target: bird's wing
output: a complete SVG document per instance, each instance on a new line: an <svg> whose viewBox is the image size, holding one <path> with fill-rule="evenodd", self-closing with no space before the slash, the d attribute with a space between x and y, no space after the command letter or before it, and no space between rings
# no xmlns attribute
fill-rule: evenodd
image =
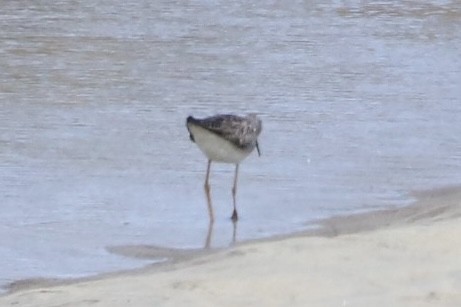
<svg viewBox="0 0 461 307"><path fill-rule="evenodd" d="M245 147L256 142L258 136L261 131L261 124L259 120L255 121L245 117L241 117L233 115L217 115L200 120L200 125L204 128L209 130L221 136L239 147Z"/></svg>

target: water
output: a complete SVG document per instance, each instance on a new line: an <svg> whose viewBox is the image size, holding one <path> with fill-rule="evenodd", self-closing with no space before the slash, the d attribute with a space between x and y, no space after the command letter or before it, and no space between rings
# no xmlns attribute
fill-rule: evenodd
<svg viewBox="0 0 461 307"><path fill-rule="evenodd" d="M254 2L238 1L97 1L5 1L0 12L0 204L0 284L31 277L76 277L139 266L146 262L108 253L107 246L141 244L180 248L202 248L208 235L208 224L203 184L207 160L189 140L185 125L187 115L204 116L224 112L240 113L259 112L265 126L260 141L263 156L252 155L241 165L238 201L241 218L235 233L237 241L288 233L312 226L313 220L334 215L407 204L412 201L408 191L461 183L461 5L456 1L423 1L291 1ZM210 246L221 247L232 244L233 228L230 222L233 166L214 164L211 180L216 218Z"/></svg>

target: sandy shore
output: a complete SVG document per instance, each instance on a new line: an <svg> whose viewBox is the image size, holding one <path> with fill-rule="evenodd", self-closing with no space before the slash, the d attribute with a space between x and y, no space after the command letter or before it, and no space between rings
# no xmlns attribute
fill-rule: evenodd
<svg viewBox="0 0 461 307"><path fill-rule="evenodd" d="M16 291L0 297L0 306L222 306L422 306L461 306L461 189L447 189L419 194L421 199L416 205L403 209L330 219L321 223L324 227L319 231L273 241L259 242L241 245L234 248L207 255L198 256L160 267L150 267L143 270L54 286L44 286Z"/></svg>

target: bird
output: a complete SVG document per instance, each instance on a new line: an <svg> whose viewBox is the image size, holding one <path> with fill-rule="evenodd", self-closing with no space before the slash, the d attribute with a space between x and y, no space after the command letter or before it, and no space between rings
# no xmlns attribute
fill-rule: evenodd
<svg viewBox="0 0 461 307"><path fill-rule="evenodd" d="M238 214L236 204L237 185L239 168L239 164L256 149L260 157L261 155L258 138L262 130L262 122L256 114L252 113L245 116L240 116L232 114L220 114L200 119L188 116L186 120L186 126L188 130L191 141L195 143L208 159L207 169L204 186L208 202L208 207L210 222L214 222L214 216L211 202L209 178L210 176L211 162L217 162L235 164L234 180L232 189L233 203L233 212L231 218L234 223L238 220Z"/></svg>

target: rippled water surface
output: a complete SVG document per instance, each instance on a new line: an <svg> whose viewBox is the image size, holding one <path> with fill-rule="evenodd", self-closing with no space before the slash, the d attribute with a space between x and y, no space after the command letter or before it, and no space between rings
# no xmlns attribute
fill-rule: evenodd
<svg viewBox="0 0 461 307"><path fill-rule="evenodd" d="M187 115L205 116L225 112L237 113L258 112L265 126L260 140L262 158L253 155L241 164L238 197L241 219L235 232L237 241L293 232L310 226L311 221L333 215L406 204L411 201L408 191L461 183L461 4L457 1L322 1L173 1L3 1L0 16L0 284L27 277L73 277L138 266L144 262L108 253L106 246L141 244L180 248L202 248L208 234L208 222L203 185L207 160L189 139L185 125ZM228 246L232 241L231 192L233 165L214 165L211 180L216 217L210 244L214 247Z"/></svg>

